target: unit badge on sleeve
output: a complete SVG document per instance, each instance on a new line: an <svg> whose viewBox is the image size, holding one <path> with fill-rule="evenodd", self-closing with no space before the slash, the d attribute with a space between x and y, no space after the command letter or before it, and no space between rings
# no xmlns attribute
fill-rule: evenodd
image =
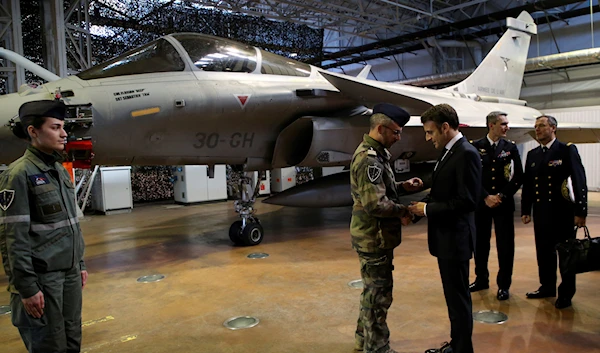
<svg viewBox="0 0 600 353"><path fill-rule="evenodd" d="M5 190L0 191L0 208L4 211L6 211L11 205L14 200L15 191L13 190L3 189Z"/></svg>
<svg viewBox="0 0 600 353"><path fill-rule="evenodd" d="M369 180L373 183L374 183L378 180L382 173L382 169L377 165L370 165L369 167L368 165L367 173Z"/></svg>

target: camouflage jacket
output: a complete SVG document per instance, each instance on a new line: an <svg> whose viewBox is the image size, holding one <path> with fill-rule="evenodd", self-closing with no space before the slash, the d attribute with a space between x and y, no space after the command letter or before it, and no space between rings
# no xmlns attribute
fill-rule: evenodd
<svg viewBox="0 0 600 353"><path fill-rule="evenodd" d="M390 166L389 161L391 156L385 147L368 135L364 135L363 141L358 147L354 153L350 168L351 178L351 190L353 201L353 206L350 230L352 238L352 247L358 251L368 253L375 253L395 248L401 243L401 223L400 218L407 210L405 206L397 203L398 197L404 193L403 186L395 181L394 173Z"/></svg>
<svg viewBox="0 0 600 353"><path fill-rule="evenodd" d="M39 291L37 273L67 270L79 265L81 270L85 269L83 259L84 243L77 215L77 208L75 203L74 186L67 171L58 161L59 154L47 155L30 146L22 157L11 164L0 176L0 249L5 271L9 278L9 291L25 298L31 297Z"/></svg>

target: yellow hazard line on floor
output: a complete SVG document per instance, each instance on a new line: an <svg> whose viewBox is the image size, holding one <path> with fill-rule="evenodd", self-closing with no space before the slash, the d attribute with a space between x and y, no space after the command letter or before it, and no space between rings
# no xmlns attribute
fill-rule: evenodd
<svg viewBox="0 0 600 353"><path fill-rule="evenodd" d="M114 317L112 316L106 316L106 317L98 319L86 321L82 323L82 327L87 327L95 324L109 321L114 320Z"/></svg>

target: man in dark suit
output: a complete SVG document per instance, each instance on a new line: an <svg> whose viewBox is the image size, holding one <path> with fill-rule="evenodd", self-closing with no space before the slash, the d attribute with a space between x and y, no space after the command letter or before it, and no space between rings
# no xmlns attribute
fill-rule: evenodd
<svg viewBox="0 0 600 353"><path fill-rule="evenodd" d="M576 147L572 143L564 144L556 139L557 120L552 116L542 115L536 119L535 128L536 138L541 145L528 153L525 166L525 173L522 194L522 222L527 225L531 220L533 214L536 251L540 282L539 289L526 294L529 299L552 297L556 296L557 268L557 254L555 248L556 244L564 240L575 237L574 226L585 226L587 211L587 189L585 171ZM558 297L555 303L556 308L561 309L571 306L571 300L575 293L575 274L562 276L562 281L558 288Z"/></svg>
<svg viewBox="0 0 600 353"><path fill-rule="evenodd" d="M482 183L481 200L475 214L475 218L477 234L476 238L475 267L476 280L468 287L473 292L489 288L489 277L488 262L490 247L492 220L494 224L499 267L496 280L498 287L497 300L509 300L509 290L511 283L513 269L515 246L514 215L515 206L513 196L520 187L523 173L522 165L517 146L511 141L504 139L509 128L507 114L499 111L495 111L488 114L486 121L488 128L488 134L484 137L471 143L479 152L482 164Z"/></svg>
<svg viewBox="0 0 600 353"><path fill-rule="evenodd" d="M414 202L408 209L417 216L426 216L428 220L428 243L430 253L437 258L451 325L451 342L443 344L440 348L429 349L425 353L473 353L472 336L473 325L471 296L469 290L469 262L475 247L475 227L474 212L479 201L482 175L481 162L478 151L466 140L458 129L459 121L456 111L448 104L439 104L425 111L421 117L427 141L432 141L436 149L443 150L432 174L432 185L430 193L422 202Z"/></svg>

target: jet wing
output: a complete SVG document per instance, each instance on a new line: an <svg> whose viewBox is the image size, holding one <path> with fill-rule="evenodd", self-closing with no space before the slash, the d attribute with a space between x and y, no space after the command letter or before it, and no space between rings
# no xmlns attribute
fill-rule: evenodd
<svg viewBox="0 0 600 353"><path fill-rule="evenodd" d="M376 87L367 83L351 77L339 75L329 72L320 70L319 73L340 91L345 95L360 102L369 102L374 103L385 102L395 104L402 107L413 116L418 116L433 105L423 100L390 91L382 88Z"/></svg>

